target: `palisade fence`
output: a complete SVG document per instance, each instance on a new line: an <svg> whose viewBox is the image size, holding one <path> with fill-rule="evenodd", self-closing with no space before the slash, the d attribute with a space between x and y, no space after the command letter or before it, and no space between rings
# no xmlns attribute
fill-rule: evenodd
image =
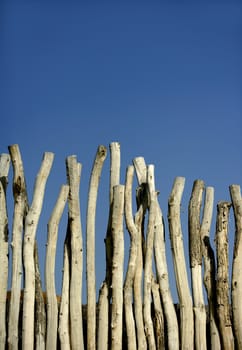
<svg viewBox="0 0 242 350"><path fill-rule="evenodd" d="M45 292L42 291L36 239L36 231L43 204L46 182L52 166L54 154L45 152L35 183L32 203L28 204L23 165L18 145L9 146L9 154L1 154L0 161L0 349L98 349L102 350L109 349L242 349L242 199L239 185L230 185L231 203L223 200L217 204L216 223L216 253L212 248L209 235L213 211L214 189L206 186L202 180L195 180L188 206L188 222L190 269L186 266L180 215L180 208L185 180L182 176L175 179L168 201L169 236L171 244L178 298L178 304L173 304L168 277L172 272L167 266L164 232L164 222L155 186L154 165L147 165L142 157L134 158L133 165L127 166L125 185L120 184L120 144L113 141L110 145L110 184L109 213L105 240L106 262L106 275L96 301L95 246L95 218L98 187L104 161L108 150L103 146L98 147L91 173L87 204L86 243L83 245L79 192L81 165L75 156L70 156L66 159L67 183L62 186L48 224L45 269ZM55 258L59 224L66 204L68 208L68 219L66 237L63 243L63 268L61 297L56 295L55 282ZM12 230L9 235L6 193L10 163L13 168L13 192L14 202ZM230 208L234 212L235 230L233 240L233 251L231 286L229 275L228 242L228 220ZM82 303L83 265L86 269L87 306ZM126 229L130 236L130 252L124 252L124 233ZM127 270L123 269L125 253L129 255ZM132 197L136 196L137 211L133 213ZM11 290L7 292L9 270L11 270ZM134 172L139 186L133 189ZM83 246L87 248L83 262ZM12 249L11 260L7 255ZM203 291L205 285L206 301ZM191 273L191 284L188 277Z"/></svg>

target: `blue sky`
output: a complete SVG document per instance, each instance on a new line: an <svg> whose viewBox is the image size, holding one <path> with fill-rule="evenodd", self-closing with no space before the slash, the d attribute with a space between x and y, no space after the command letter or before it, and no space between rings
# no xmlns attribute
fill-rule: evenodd
<svg viewBox="0 0 242 350"><path fill-rule="evenodd" d="M241 151L241 7L240 1L99 1L0 1L0 114L2 129L0 152L7 152L7 145L18 143L22 154L30 201L35 178L44 152L51 151L55 153L54 164L47 184L45 200L37 234L41 261L43 267L46 237L46 225L61 185L66 181L65 158L75 153L82 164L81 191L82 220L84 240L87 191L90 173L96 150L99 144L109 145L113 140L121 143L122 173L121 177L124 182L126 168L135 156L144 156L147 163L155 164L156 185L160 192L160 202L166 220L168 198L175 176L185 176L186 183L183 201L184 243L187 249L187 207L194 179L202 178L208 186L215 186L215 202L229 199L228 185L242 183ZM104 166L99 193L97 219L97 287L104 278L104 239L107 221L109 156ZM60 290L62 245L65 234L66 216L64 216L59 235L57 263L57 288ZM11 207L9 203L9 215L11 221ZM167 258L172 269L171 258ZM8 192L11 199L11 185ZM213 239L215 226L211 233ZM128 234L125 239L128 244Z"/></svg>

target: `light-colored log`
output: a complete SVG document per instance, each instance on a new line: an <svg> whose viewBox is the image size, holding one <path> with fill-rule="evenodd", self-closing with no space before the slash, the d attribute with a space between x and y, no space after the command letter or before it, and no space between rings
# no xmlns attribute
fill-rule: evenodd
<svg viewBox="0 0 242 350"><path fill-rule="evenodd" d="M83 244L81 222L80 204L79 193L80 188L81 164L77 162L76 156L69 156L66 161L67 169L67 175L69 188L68 205L68 222L71 246L71 264L70 268L71 272L70 279L70 315L71 333L70 337L71 341L71 348L74 350L80 350L84 349L83 331L82 312L82 285L83 263Z"/></svg>
<svg viewBox="0 0 242 350"><path fill-rule="evenodd" d="M195 349L205 350L207 349L206 338L206 312L204 300L203 296L202 275L202 255L201 242L200 229L201 227L200 218L204 187L204 182L201 180L194 181L191 197L189 203L189 211L188 215L189 219L188 225L189 229L189 250L192 285L193 303L194 317L195 345Z"/></svg>
<svg viewBox="0 0 242 350"><path fill-rule="evenodd" d="M40 273L38 251L37 242L35 239L34 252L35 274L35 319L34 317L35 323L35 329L34 333L35 337L35 350L45 350L46 346L46 341L45 343L46 337L46 314L45 303L44 299Z"/></svg>
<svg viewBox="0 0 242 350"><path fill-rule="evenodd" d="M152 262L154 239L155 213L156 213L156 194L153 186L154 180L153 182L154 176L154 166L150 164L147 168L147 181L149 188L149 197L150 201L149 206L149 214L147 230L146 242L146 246L144 266L144 309L143 307L144 319L145 331L149 348L151 350L155 350L156 348L155 338L153 324L151 314L151 293L152 271Z"/></svg>
<svg viewBox="0 0 242 350"><path fill-rule="evenodd" d="M232 292L231 290L232 298L232 305L233 327L236 345L238 349L242 349L242 304L241 300L242 292L242 202L240 186L238 185L230 185L230 194L232 202L235 222L235 233L234 252L232 270Z"/></svg>
<svg viewBox="0 0 242 350"><path fill-rule="evenodd" d="M134 170L134 166L129 166L126 171L125 194L125 216L126 224L128 231L130 235L130 244L129 259L127 271L124 286L124 307L126 327L127 337L127 345L128 349L133 350L137 349L136 338L136 333L134 317L133 312L133 286L136 266L137 248L137 242L138 234L137 229L134 222L132 208L132 189Z"/></svg>
<svg viewBox="0 0 242 350"><path fill-rule="evenodd" d="M60 346L61 350L71 350L70 337L70 315L69 311L70 299L69 291L70 287L70 243L68 242L69 238L69 234L64 244L64 256L63 269L62 290L61 301L60 305L59 318L58 332L60 341Z"/></svg>
<svg viewBox="0 0 242 350"><path fill-rule="evenodd" d="M98 314L97 335L97 349L100 350L108 350L108 337L109 319L108 315L109 309L108 292L108 288L106 282L104 282L101 287L99 294L98 309Z"/></svg>
<svg viewBox="0 0 242 350"><path fill-rule="evenodd" d="M87 210L86 238L86 257L87 279L87 350L96 350L96 286L95 263L95 227L96 207L98 190L99 182L104 161L105 161L107 153L106 147L101 145L98 148L94 162L90 179L88 199Z"/></svg>
<svg viewBox="0 0 242 350"><path fill-rule="evenodd" d="M217 208L216 233L217 266L216 290L217 300L217 311L219 323L219 327L221 340L221 344L223 349L234 349L234 339L232 329L232 324L230 314L229 291L228 250L228 229L229 211L232 203L223 201L218 203Z"/></svg>
<svg viewBox="0 0 242 350"><path fill-rule="evenodd" d="M152 284L151 286L152 294L154 309L154 314L153 318L155 337L156 345L156 349L157 349L161 350L166 348L165 339L165 333L164 318L159 289L159 285L155 280L153 276L152 277Z"/></svg>
<svg viewBox="0 0 242 350"><path fill-rule="evenodd" d="M13 185L14 207L12 231L12 240L11 244L12 252L12 267L11 290L11 296L9 308L8 337L8 347L13 350L17 350L19 346L19 320L20 300L21 284L23 271L22 260L22 243L24 222L28 209L28 203L23 164L19 147L17 144L8 147L13 167L14 178L13 176Z"/></svg>
<svg viewBox="0 0 242 350"><path fill-rule="evenodd" d="M113 197L113 204L112 227L113 253L112 268L112 300L111 323L111 346L112 350L122 350L123 320L123 274L124 252L123 222L124 206L124 185L118 185L114 186Z"/></svg>
<svg viewBox="0 0 242 350"><path fill-rule="evenodd" d="M183 242L183 238L180 215L180 205L185 183L185 178L181 177L177 177L174 182L171 194L170 195L168 203L168 217L170 236L173 257L176 282L180 307L180 323L181 349L186 349L188 350L193 349L194 343L194 331L193 308L191 294L189 286L186 266Z"/></svg>
<svg viewBox="0 0 242 350"><path fill-rule="evenodd" d="M6 198L6 189L8 181L7 178L9 170L10 162L10 158L8 154L1 154L0 157L0 349L3 350L5 349L6 339L6 298L7 294L8 272L8 220Z"/></svg>
<svg viewBox="0 0 242 350"><path fill-rule="evenodd" d="M46 298L47 296L47 319L46 342L46 350L51 350L56 349L57 344L58 310L57 300L56 296L55 279L55 265L56 249L58 234L58 229L59 225L65 206L69 192L69 185L62 185L59 195L52 213L48 223L48 232L46 253L45 272Z"/></svg>
<svg viewBox="0 0 242 350"><path fill-rule="evenodd" d="M22 350L32 350L34 345L34 311L35 289L35 277L34 254L34 245L37 227L43 203L46 182L50 172L54 157L53 153L47 152L44 155L42 163L36 179L32 203L25 220L25 228L23 252L23 258L25 274L25 282L23 306L23 317L22 340Z"/></svg>
<svg viewBox="0 0 242 350"><path fill-rule="evenodd" d="M216 296L215 273L215 259L214 252L211 246L210 241L210 231L212 219L214 199L214 187L206 187L202 221L200 232L202 252L203 257L204 261L204 274L203 279L207 294L208 304L209 330L210 328L210 348L213 350L218 350L221 348L216 313Z"/></svg>

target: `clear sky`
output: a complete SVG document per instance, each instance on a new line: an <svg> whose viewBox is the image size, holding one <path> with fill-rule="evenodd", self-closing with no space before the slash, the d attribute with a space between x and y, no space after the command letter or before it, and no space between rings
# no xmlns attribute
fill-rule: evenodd
<svg viewBox="0 0 242 350"><path fill-rule="evenodd" d="M91 168L98 145L103 144L107 146L114 140L121 143L122 179L123 183L126 169L135 156L144 156L147 163L155 163L156 186L160 193L159 198L166 222L168 198L175 176L185 176L186 182L183 200L184 243L187 250L187 208L193 181L199 178L215 188L215 202L229 199L229 185L242 183L241 144L242 133L241 128L241 38L242 8L240 0L208 1L37 1L1 0L0 7L0 109L1 126L0 153L7 152L7 145L18 143L23 157L30 202L35 178L45 151L55 152L55 159L47 185L44 206L37 233L42 269L45 251L47 223L61 185L66 182L65 157L75 154L83 166L81 181L81 202L83 233L85 240L85 220L88 184ZM109 156L104 165L98 201L97 224L97 288L104 277L104 241L108 212L107 208L109 171ZM59 235L57 261L57 287L60 291L62 249L66 225L66 216L64 216ZM126 232L125 240L128 248L128 236ZM215 226L210 233L213 239ZM11 207L9 203L9 215L11 220ZM167 258L172 269L171 257ZM8 191L11 199L11 184ZM175 295L174 280L172 286Z"/></svg>

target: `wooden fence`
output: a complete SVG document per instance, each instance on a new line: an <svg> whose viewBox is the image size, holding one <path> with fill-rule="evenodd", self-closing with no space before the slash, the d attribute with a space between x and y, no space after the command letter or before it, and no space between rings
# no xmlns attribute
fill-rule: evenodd
<svg viewBox="0 0 242 350"><path fill-rule="evenodd" d="M36 232L43 203L46 183L54 157L52 153L45 153L35 183L32 203L28 203L23 164L18 145L9 146L9 154L1 154L0 161L0 349L101 349L171 349L242 349L242 240L242 199L239 185L230 185L231 203L223 201L217 204L216 223L216 253L212 248L209 235L213 211L214 191L212 187L205 187L203 180L195 180L188 207L188 219L190 270L186 265L180 214L180 209L185 180L182 176L175 178L168 201L168 227L179 303L175 306L170 289L169 276L174 272L167 265L164 231L164 222L155 185L153 164L147 166L143 157L135 158L132 165L127 167L125 185L120 184L120 144L114 141L110 146L110 184L109 213L105 240L106 262L106 275L96 301L95 244L95 216L98 190L103 164L107 155L107 149L103 146L98 147L91 174L87 205L86 244L83 244L80 210L79 190L81 166L74 155L66 158L67 183L62 186L48 224L48 236L46 248L45 277L45 292L42 291L36 237ZM55 278L55 258L59 224L67 201L68 219L66 237L63 243L63 268L61 297L56 297ZM10 162L13 168L13 187L14 209L11 234L9 234L6 195ZM229 275L228 244L228 218L231 207L234 214L234 246L231 285ZM126 228L130 236L130 244L128 266L124 271L124 233ZM82 304L83 265L86 269L87 306ZM11 269L11 289L7 292L8 274ZM136 196L137 211L133 213L132 198ZM134 172L137 177L138 187L133 189ZM86 247L86 258L83 263L83 247ZM206 292L206 301L204 297L204 285ZM192 275L189 283L188 272ZM10 262L8 254L12 250Z"/></svg>

